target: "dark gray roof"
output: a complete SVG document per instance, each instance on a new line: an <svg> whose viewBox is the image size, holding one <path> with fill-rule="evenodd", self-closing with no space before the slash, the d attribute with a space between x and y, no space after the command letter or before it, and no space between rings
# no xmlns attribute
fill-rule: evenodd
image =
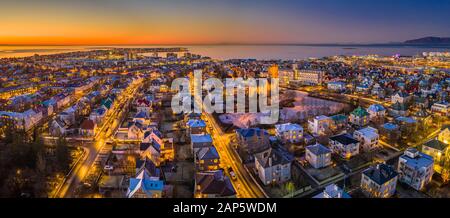
<svg viewBox="0 0 450 218"><path fill-rule="evenodd" d="M391 167L391 166L383 164L378 164L377 166L373 166L364 171L363 174L365 175L378 184L381 185L394 178L399 174Z"/></svg>
<svg viewBox="0 0 450 218"><path fill-rule="evenodd" d="M330 137L330 140L336 141L344 145L353 144L353 143L357 143L359 142L350 135L348 134L341 134L339 135L338 135Z"/></svg>
<svg viewBox="0 0 450 218"><path fill-rule="evenodd" d="M305 148L310 151L312 153L316 155L320 155L324 154L331 153L331 150L328 148L320 144L316 144L314 145L310 145Z"/></svg>
<svg viewBox="0 0 450 218"><path fill-rule="evenodd" d="M448 145L438 140L434 139L432 140L431 140L425 143L424 146L430 147L441 151L445 150L448 146Z"/></svg>
<svg viewBox="0 0 450 218"><path fill-rule="evenodd" d="M270 149L270 153L264 159L263 155L258 155L257 161L258 159L258 161L264 168L273 166L278 165L282 165L290 163L293 159L293 157L285 152L282 151L277 149ZM272 161L271 166L269 159L272 158Z"/></svg>

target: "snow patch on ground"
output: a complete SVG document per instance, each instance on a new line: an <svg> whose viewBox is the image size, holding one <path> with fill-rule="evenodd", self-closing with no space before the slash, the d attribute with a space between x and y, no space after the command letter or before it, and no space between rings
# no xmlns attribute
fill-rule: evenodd
<svg viewBox="0 0 450 218"><path fill-rule="evenodd" d="M295 91L295 98L294 107L290 108L284 108L280 110L280 117L279 121L283 123L288 122L296 122L307 119L314 116L321 115L328 115L337 113L343 109L345 105L341 103L310 97L306 95L308 94L300 91ZM227 113L219 116L220 121L225 124L232 124L239 128L248 128L255 125L259 124L263 113L246 113L242 114L236 113Z"/></svg>

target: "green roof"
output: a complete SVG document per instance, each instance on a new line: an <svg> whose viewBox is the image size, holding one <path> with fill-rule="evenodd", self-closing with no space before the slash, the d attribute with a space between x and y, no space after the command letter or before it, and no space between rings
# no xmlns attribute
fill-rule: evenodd
<svg viewBox="0 0 450 218"><path fill-rule="evenodd" d="M347 118L348 117L342 114L336 114L338 115L334 115L330 117L335 121L345 121Z"/></svg>
<svg viewBox="0 0 450 218"><path fill-rule="evenodd" d="M112 101L108 99L108 100L105 101L101 104L103 105L107 108L110 109L112 104Z"/></svg>
<svg viewBox="0 0 450 218"><path fill-rule="evenodd" d="M368 116L369 114L364 108L360 107L357 108L353 111L350 113L353 114L355 116L361 117Z"/></svg>

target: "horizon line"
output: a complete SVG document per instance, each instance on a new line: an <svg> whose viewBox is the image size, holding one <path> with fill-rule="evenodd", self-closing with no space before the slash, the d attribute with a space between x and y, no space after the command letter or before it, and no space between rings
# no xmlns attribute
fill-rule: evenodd
<svg viewBox="0 0 450 218"><path fill-rule="evenodd" d="M135 43L137 44L131 43L123 43L114 44L116 43L108 44L50 44L46 43L40 44L14 44L16 43L8 44L0 44L0 46L99 46L97 47L106 46L166 46L225 46L244 45L253 46L251 45L260 46L347 46L345 45L353 46L376 45L422 45L431 44L442 45L446 45L449 43L416 43L394 42L385 42L363 43L354 43L350 42L344 43L331 43L326 43L147 43Z"/></svg>

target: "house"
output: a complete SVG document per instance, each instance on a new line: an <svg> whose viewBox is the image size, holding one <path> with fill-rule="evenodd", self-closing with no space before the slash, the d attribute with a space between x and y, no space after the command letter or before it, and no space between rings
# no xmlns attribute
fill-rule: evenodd
<svg viewBox="0 0 450 218"><path fill-rule="evenodd" d="M238 144L239 145L238 149L245 153L250 155L249 160L253 160L253 155L257 153L259 153L266 150L270 147L269 135L267 131L263 129L257 128L249 128L247 129L237 129L236 132Z"/></svg>
<svg viewBox="0 0 450 218"><path fill-rule="evenodd" d="M106 99L102 100L101 105L100 107L104 109L106 110L104 111L108 111L112 108L113 102L114 101L109 98Z"/></svg>
<svg viewBox="0 0 450 218"><path fill-rule="evenodd" d="M286 142L292 142L290 143L300 142L303 138L303 129L300 125L296 124L287 123L285 124L281 124L275 125L275 129L276 135L281 141Z"/></svg>
<svg viewBox="0 0 450 218"><path fill-rule="evenodd" d="M379 84L375 84L372 89L371 92L371 94L379 98L384 98L386 93L386 92Z"/></svg>
<svg viewBox="0 0 450 218"><path fill-rule="evenodd" d="M185 114L184 118L184 122L188 122L190 120L202 119L199 117L201 117L201 113L196 113L192 112L190 113Z"/></svg>
<svg viewBox="0 0 450 218"><path fill-rule="evenodd" d="M152 110L152 101L146 98L138 98L135 103L135 107L137 111L137 113L143 112L144 113L148 116L149 116Z"/></svg>
<svg viewBox="0 0 450 218"><path fill-rule="evenodd" d="M390 166L383 164L379 164L371 167L362 172L361 187L364 193L370 197L383 198L387 198L392 196L395 194L397 181L398 177L398 173Z"/></svg>
<svg viewBox="0 0 450 218"><path fill-rule="evenodd" d="M310 145L305 148L305 157L308 162L315 168L320 168L325 167L331 165L331 155L332 151L328 148L318 143L314 145Z"/></svg>
<svg viewBox="0 0 450 218"><path fill-rule="evenodd" d="M449 127L442 129L438 136L438 140L445 143L446 144L450 144L450 129Z"/></svg>
<svg viewBox="0 0 450 218"><path fill-rule="evenodd" d="M156 168L156 166L148 159L144 159L143 161L137 160L136 165L137 170L136 177L130 178L129 182L129 186L126 194L127 198L161 198L163 194L164 186L164 182L160 178L160 170Z"/></svg>
<svg viewBox="0 0 450 218"><path fill-rule="evenodd" d="M434 170L435 171L439 173L442 173L442 167L444 164L445 159L450 155L450 149L449 145L439 140L433 139L429 141L428 141L422 145L422 151L423 153L432 157L435 163Z"/></svg>
<svg viewBox="0 0 450 218"><path fill-rule="evenodd" d="M397 124L391 123L386 123L382 125L381 128L380 132L382 136L391 141L397 141L400 136L400 128Z"/></svg>
<svg viewBox="0 0 450 218"><path fill-rule="evenodd" d="M431 107L431 111L444 116L449 116L450 114L450 104L448 102L442 101L441 102L437 102L432 105Z"/></svg>
<svg viewBox="0 0 450 218"><path fill-rule="evenodd" d="M400 181L408 185L417 190L421 190L431 181L433 173L433 164L434 162L432 157L423 153L420 153L417 149L413 148L408 148L399 159L398 164L399 182Z"/></svg>
<svg viewBox="0 0 450 218"><path fill-rule="evenodd" d="M332 124L333 126L333 121L330 117L323 115L322 115L314 117L312 120L308 120L308 130L312 133L318 135L324 135L330 133L331 129Z"/></svg>
<svg viewBox="0 0 450 218"><path fill-rule="evenodd" d="M130 122L128 126L127 138L131 140L142 140L144 135L144 128L143 124L137 121L133 121L135 122Z"/></svg>
<svg viewBox="0 0 450 218"><path fill-rule="evenodd" d="M198 150L197 151L194 156L196 168L196 170L201 171L208 171L217 170L219 169L220 159L219 155L215 147L214 146L210 146L208 147L203 147Z"/></svg>
<svg viewBox="0 0 450 218"><path fill-rule="evenodd" d="M417 122L414 118L410 117L408 117L400 116L395 119L396 123L400 126L400 132L401 130L402 134L407 133L409 134L415 132L417 129Z"/></svg>
<svg viewBox="0 0 450 218"><path fill-rule="evenodd" d="M403 104L408 104L412 97L408 93L400 91L395 94L391 96L391 103L394 104L398 102L398 103Z"/></svg>
<svg viewBox="0 0 450 218"><path fill-rule="evenodd" d="M360 84L362 85L357 85L356 88L356 92L365 93L363 94L368 94L370 89L370 87L366 84Z"/></svg>
<svg viewBox="0 0 450 218"><path fill-rule="evenodd" d="M374 105L370 105L367 111L368 111L369 115L371 121L375 122L379 121L383 121L383 120L386 115L386 110L382 105L378 104L372 104Z"/></svg>
<svg viewBox="0 0 450 218"><path fill-rule="evenodd" d="M89 117L89 119L93 121L97 124L100 124L103 120L106 114L106 110L103 108L98 108L91 112L91 113Z"/></svg>
<svg viewBox="0 0 450 218"><path fill-rule="evenodd" d="M139 122L145 126L149 125L150 123L150 118L148 114L143 111L139 111L138 114L137 112L133 118L133 122Z"/></svg>
<svg viewBox="0 0 450 218"><path fill-rule="evenodd" d="M327 186L326 187L323 192L320 193L314 196L313 198L351 198L349 194L344 191L344 190L340 188L335 184L331 184Z"/></svg>
<svg viewBox="0 0 450 218"><path fill-rule="evenodd" d="M354 125L361 127L366 125L369 123L370 119L370 115L364 108L360 107L359 107L352 111L349 117L349 122Z"/></svg>
<svg viewBox="0 0 450 218"><path fill-rule="evenodd" d="M75 123L76 117L75 115L76 109L75 107L70 107L68 108L62 112L58 114L58 118L63 121L69 125L71 125Z"/></svg>
<svg viewBox="0 0 450 218"><path fill-rule="evenodd" d="M159 166L161 162L161 148L158 143L151 141L153 142L141 142L139 148L139 153L141 158L146 158L150 160L157 166Z"/></svg>
<svg viewBox="0 0 450 218"><path fill-rule="evenodd" d="M338 131L346 127L347 127L348 123L348 117L346 115L342 114L339 114L331 116L331 118L333 122L332 128L330 128L334 131Z"/></svg>
<svg viewBox="0 0 450 218"><path fill-rule="evenodd" d="M397 102L393 104L392 104L389 111L389 115L394 116L392 117L403 116L408 116L409 114L409 106L406 104L404 104Z"/></svg>
<svg viewBox="0 0 450 218"><path fill-rule="evenodd" d="M191 150L194 155L200 148L208 147L211 147L213 144L212 138L210 134L191 134Z"/></svg>
<svg viewBox="0 0 450 218"><path fill-rule="evenodd" d="M53 114L56 108L56 101L52 98L42 102L42 106L47 109L46 115L49 116Z"/></svg>
<svg viewBox="0 0 450 218"><path fill-rule="evenodd" d="M414 106L418 108L429 108L429 101L427 97L415 96L414 99Z"/></svg>
<svg viewBox="0 0 450 218"><path fill-rule="evenodd" d="M197 172L195 176L195 192L194 194L195 198L236 198L236 192L229 178L224 174L222 170L217 170L215 171Z"/></svg>
<svg viewBox="0 0 450 218"><path fill-rule="evenodd" d="M276 184L281 184L290 180L291 178L291 165L293 157L285 151L278 149L269 148L269 149L261 153L255 154L255 167L259 177L263 184L268 185L273 183Z"/></svg>
<svg viewBox="0 0 450 218"><path fill-rule="evenodd" d="M336 153L342 157L348 159L353 156L359 154L359 141L355 139L349 134L343 133L345 134L341 134L333 136L329 138L329 143L331 146L331 150L335 153Z"/></svg>
<svg viewBox="0 0 450 218"><path fill-rule="evenodd" d="M186 124L187 129L186 131L187 135L194 134L202 134L206 133L206 125L205 121L204 121L200 119L190 119Z"/></svg>
<svg viewBox="0 0 450 218"><path fill-rule="evenodd" d="M328 82L327 87L328 89L333 91L340 92L345 91L346 87L346 84L344 82L338 81L336 82Z"/></svg>
<svg viewBox="0 0 450 218"><path fill-rule="evenodd" d="M97 126L97 124L93 121L89 119L85 119L80 126L79 134L83 136L94 136L95 134L95 130Z"/></svg>
<svg viewBox="0 0 450 218"><path fill-rule="evenodd" d="M372 150L378 147L378 143L379 137L378 130L374 128L369 126L370 127L363 128L355 131L353 135L354 138L358 140L363 151L367 152Z"/></svg>
<svg viewBox="0 0 450 218"><path fill-rule="evenodd" d="M49 127L49 131L52 136L64 136L68 134L69 126L68 124L67 124L62 120L58 118L55 118L51 123Z"/></svg>

